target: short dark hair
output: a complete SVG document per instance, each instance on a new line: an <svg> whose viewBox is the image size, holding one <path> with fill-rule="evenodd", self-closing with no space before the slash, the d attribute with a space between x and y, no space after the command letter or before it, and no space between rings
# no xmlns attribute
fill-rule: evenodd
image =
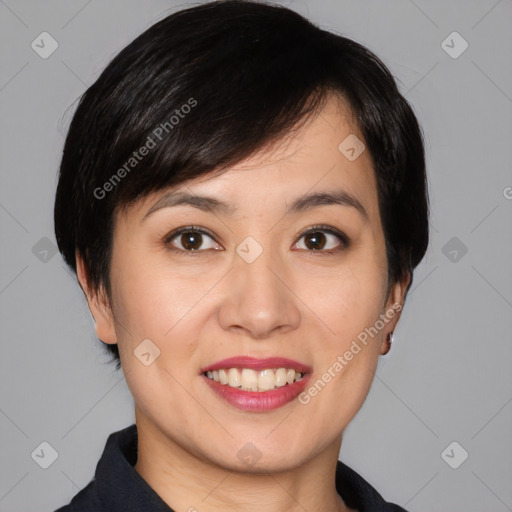
<svg viewBox="0 0 512 512"><path fill-rule="evenodd" d="M219 173L289 133L323 106L329 93L333 92L348 101L373 161L377 184L379 207L386 244L389 283L393 284L410 275L422 259L427 249L429 237L429 206L422 131L410 105L400 93L393 77L381 60L365 47L352 40L319 28L297 13L284 7L257 1L229 0L212 2L179 11L154 24L119 53L81 97L66 138L60 170L54 213L56 240L66 263L76 272L75 250L83 258L89 286L97 292L101 287L112 300L109 275L113 237L113 221L116 212L151 193L212 172ZM117 345L106 344L107 349L121 367Z"/></svg>

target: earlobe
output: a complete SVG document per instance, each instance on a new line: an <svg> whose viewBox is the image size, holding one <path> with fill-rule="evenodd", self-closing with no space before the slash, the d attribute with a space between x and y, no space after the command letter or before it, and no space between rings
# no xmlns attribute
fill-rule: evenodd
<svg viewBox="0 0 512 512"><path fill-rule="evenodd" d="M102 286L99 290L92 290L89 284L84 262L77 252L76 257L77 278L86 298L91 313L95 322L95 329L97 337L106 344L117 344L117 338L111 306Z"/></svg>
<svg viewBox="0 0 512 512"><path fill-rule="evenodd" d="M380 352L381 356L387 354L390 350L392 345L394 332L400 318L411 277L410 273L408 271L403 280L394 284L390 290L384 314L388 317L388 315L392 315L386 328L383 335Z"/></svg>
<svg viewBox="0 0 512 512"><path fill-rule="evenodd" d="M389 332L385 337L385 340L382 345L380 354L382 355L386 355L390 350L392 346L393 338L393 332Z"/></svg>

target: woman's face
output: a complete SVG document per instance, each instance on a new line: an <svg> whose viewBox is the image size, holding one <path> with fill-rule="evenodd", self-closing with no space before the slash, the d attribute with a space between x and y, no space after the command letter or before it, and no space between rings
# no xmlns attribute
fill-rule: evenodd
<svg viewBox="0 0 512 512"><path fill-rule="evenodd" d="M338 452L342 432L360 408L366 398L386 335L393 330L399 315L392 305L403 304L405 285L395 285L387 297L387 267L383 232L379 215L376 182L369 152L353 144L363 137L352 121L347 107L331 99L322 112L291 139L232 168L220 176L190 181L176 188L158 191L137 203L116 217L111 272L114 314L91 299L98 337L108 343L118 343L125 378L135 400L137 424L170 445L183 448L201 459L231 470L279 471L293 468L328 450ZM196 200L194 204L176 204L169 192L210 197L209 202ZM213 381L206 372L213 364L226 370L218 378L229 384ZM306 372L302 382L291 383L294 374L290 370ZM339 202L326 201L327 194L338 196ZM290 361L260 361L269 358L285 358ZM247 360L221 362L230 358L255 358ZM183 234L172 235L179 228L188 227ZM248 390L234 389L241 381ZM210 201L227 206L214 208Z"/></svg>

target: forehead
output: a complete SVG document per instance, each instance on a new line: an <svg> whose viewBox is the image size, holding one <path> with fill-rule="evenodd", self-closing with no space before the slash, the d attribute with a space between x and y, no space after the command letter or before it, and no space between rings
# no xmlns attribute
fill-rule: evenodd
<svg viewBox="0 0 512 512"><path fill-rule="evenodd" d="M256 213L261 209L267 210L279 202L288 204L294 199L308 193L342 189L362 203L370 219L378 220L378 204L375 174L371 156L364 146L364 139L347 102L340 97L332 95L328 99L323 108L304 124L263 148L250 157L230 167L219 175L213 172L170 188L163 189L148 195L125 211L129 216L142 217L167 195L175 191L204 195L214 196L231 205L230 212Z"/></svg>

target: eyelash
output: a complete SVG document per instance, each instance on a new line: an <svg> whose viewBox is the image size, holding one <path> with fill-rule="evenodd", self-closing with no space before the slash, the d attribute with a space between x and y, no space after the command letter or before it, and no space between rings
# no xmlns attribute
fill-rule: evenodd
<svg viewBox="0 0 512 512"><path fill-rule="evenodd" d="M310 253L315 253L319 255L332 255L344 249L348 248L350 244L350 240L343 232L326 225L315 225L310 227L305 231L301 233L296 243L305 236L311 233L318 232L322 232L330 234L338 238L341 243L341 246L333 249L325 250L305 250ZM172 246L171 241L175 238L182 234L191 232L206 235L215 241L215 237L207 231L197 226L185 226L175 230L166 236L163 243L172 251L179 254L184 254L192 256L197 256L202 252L206 252L212 249L202 250L186 250L177 248Z"/></svg>

